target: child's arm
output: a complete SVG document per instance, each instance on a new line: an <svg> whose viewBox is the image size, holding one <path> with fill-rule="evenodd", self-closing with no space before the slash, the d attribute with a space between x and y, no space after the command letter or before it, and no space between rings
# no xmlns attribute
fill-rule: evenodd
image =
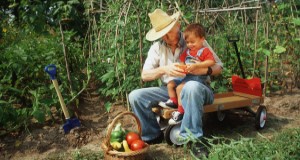
<svg viewBox="0 0 300 160"><path fill-rule="evenodd" d="M208 59L210 60L206 60L202 62L198 61L194 61L197 62L195 64L197 68L205 68L213 66L215 63L215 62L216 61L212 60Z"/></svg>
<svg viewBox="0 0 300 160"><path fill-rule="evenodd" d="M206 60L202 62L195 60L194 61L195 62L194 64L190 64L188 67L188 71L191 72L192 72L197 69L200 68L205 68L213 66L215 63L215 61L211 60Z"/></svg>

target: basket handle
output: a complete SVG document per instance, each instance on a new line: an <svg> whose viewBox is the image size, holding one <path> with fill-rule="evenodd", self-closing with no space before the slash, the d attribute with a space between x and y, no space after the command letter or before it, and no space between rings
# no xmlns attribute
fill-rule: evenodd
<svg viewBox="0 0 300 160"><path fill-rule="evenodd" d="M139 135L141 135L141 125L139 120L137 116L131 112L127 111L125 112L123 112L116 116L108 127L108 129L106 137L105 144L108 146L110 146L110 142L109 144L110 140L111 132L112 132L113 128L120 118L126 115L128 115L134 117L135 120L137 124ZM110 147L105 147L107 148L107 152L110 148Z"/></svg>

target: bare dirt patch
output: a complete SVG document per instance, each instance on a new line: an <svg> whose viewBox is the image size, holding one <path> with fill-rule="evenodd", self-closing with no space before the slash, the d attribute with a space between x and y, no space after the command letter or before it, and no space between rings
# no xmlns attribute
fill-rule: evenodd
<svg viewBox="0 0 300 160"><path fill-rule="evenodd" d="M42 125L34 123L26 130L17 131L0 137L0 159L23 159L77 159L81 157L88 159L102 159L102 151L100 145L106 133L106 126L120 113L128 109L122 105L114 105L109 113L106 112L104 106L104 100L93 104L82 103L79 108L80 112L79 117L83 127L73 129L69 134L65 134L60 126L64 123L54 111L55 122L50 120L45 124ZM224 121L220 122L213 117L209 116L205 120L204 131L206 137L215 136L219 136L233 138L237 138L241 136L248 137L256 137L259 133L267 137L271 137L275 134L287 128L298 128L300 125L299 111L300 113L300 90L298 89L290 93L283 95L279 94L266 97L264 104L268 110L268 117L265 129L258 131L254 128L255 121L252 116L243 113L229 112ZM181 159L184 157L189 160L189 153L183 148L178 148L169 146L165 143L155 145L151 145L150 150L147 154L147 159Z"/></svg>

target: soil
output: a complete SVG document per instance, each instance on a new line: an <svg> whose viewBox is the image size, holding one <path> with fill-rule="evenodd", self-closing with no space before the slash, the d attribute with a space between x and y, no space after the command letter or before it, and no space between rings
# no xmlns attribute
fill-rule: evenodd
<svg viewBox="0 0 300 160"><path fill-rule="evenodd" d="M121 104L117 104L113 105L109 113L104 108L105 99L94 103L88 103L84 100L79 107L78 117L81 122L81 127L73 129L69 134L65 134L62 128L63 121L61 117L54 108L52 109L54 120L49 120L43 125L34 122L26 130L22 130L0 136L0 160L11 159L17 160L36 159L103 159L101 144L105 137L107 131L107 127L118 114L128 109ZM255 137L259 134L264 136L270 138L277 133L289 128L296 128L300 126L300 89L294 89L292 93L280 94L279 93L265 98L264 104L267 108L268 113L268 117L266 125L264 129L257 131L254 126L255 118L246 114L241 114L234 111L227 114L225 119L221 123L215 118L206 115L204 126L205 137L209 137L213 135L231 138L248 137ZM146 155L146 159L161 159L165 160L170 159L190 159L189 154L185 148L169 146L166 142L159 144L150 146L150 150ZM252 109L255 111L256 107Z"/></svg>

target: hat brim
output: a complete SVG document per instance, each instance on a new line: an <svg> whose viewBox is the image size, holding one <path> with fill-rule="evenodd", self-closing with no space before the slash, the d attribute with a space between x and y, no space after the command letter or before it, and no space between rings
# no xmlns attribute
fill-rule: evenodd
<svg viewBox="0 0 300 160"><path fill-rule="evenodd" d="M172 19L176 19L166 27L163 29L157 32L156 32L154 28L153 28L149 31L148 32L146 35L146 39L149 41L154 41L162 37L166 34L172 29L179 19L180 15L180 12L178 12L174 13L171 17Z"/></svg>

